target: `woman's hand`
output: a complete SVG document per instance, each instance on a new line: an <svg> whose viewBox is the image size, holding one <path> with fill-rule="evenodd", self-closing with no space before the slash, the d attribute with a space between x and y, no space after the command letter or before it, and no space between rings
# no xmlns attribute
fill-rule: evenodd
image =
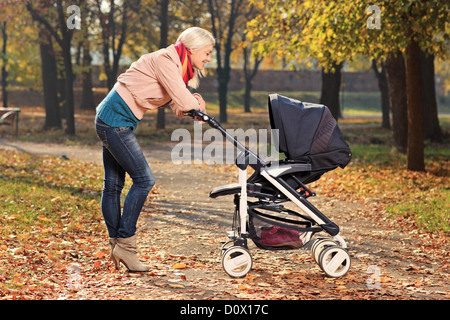
<svg viewBox="0 0 450 320"><path fill-rule="evenodd" d="M199 108L198 110L204 113L206 113L206 103L200 94L196 93L193 94L193 95L197 100L199 104Z"/></svg>

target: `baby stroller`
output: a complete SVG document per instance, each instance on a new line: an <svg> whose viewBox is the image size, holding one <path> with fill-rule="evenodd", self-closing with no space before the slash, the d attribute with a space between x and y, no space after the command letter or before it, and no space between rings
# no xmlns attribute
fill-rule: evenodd
<svg viewBox="0 0 450 320"><path fill-rule="evenodd" d="M306 199L316 195L306 185L317 180L325 173L338 167L344 168L351 160L351 152L327 106L303 102L272 93L268 98L268 104L271 127L279 134L279 152L287 156L277 164L267 163L246 147L224 129L215 119L201 112L194 110L186 113L194 118L200 119L217 129L240 150L235 162L239 170L239 183L229 184L215 188L210 193L211 198L227 195L234 195L235 212L233 218L232 230L228 232L229 241L224 243L222 249L222 264L226 273L232 277L243 277L252 269L252 258L247 247L247 239L251 239L258 248L269 250L280 250L302 248L309 248L315 261L329 277L342 277L348 272L351 262L345 241L339 234L339 228ZM247 166L255 170L247 180ZM320 232L325 235L313 237ZM296 208L290 209L290 205Z"/></svg>

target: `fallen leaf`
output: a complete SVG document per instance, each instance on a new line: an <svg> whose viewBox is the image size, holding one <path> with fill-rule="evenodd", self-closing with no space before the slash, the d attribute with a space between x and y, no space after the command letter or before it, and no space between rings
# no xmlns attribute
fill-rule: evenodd
<svg viewBox="0 0 450 320"><path fill-rule="evenodd" d="M95 257L101 259L105 256L105 252L103 251L98 251L95 255Z"/></svg>
<svg viewBox="0 0 450 320"><path fill-rule="evenodd" d="M175 269L184 269L186 268L186 264L182 263L177 263L172 267Z"/></svg>
<svg viewBox="0 0 450 320"><path fill-rule="evenodd" d="M48 222L52 222L52 220L41 216L39 216L38 219L42 221Z"/></svg>
<svg viewBox="0 0 450 320"><path fill-rule="evenodd" d="M243 284L240 284L238 288L240 290L247 290L251 289L251 287L247 285Z"/></svg>
<svg viewBox="0 0 450 320"><path fill-rule="evenodd" d="M196 267L205 267L205 265L201 263L197 263L193 266Z"/></svg>

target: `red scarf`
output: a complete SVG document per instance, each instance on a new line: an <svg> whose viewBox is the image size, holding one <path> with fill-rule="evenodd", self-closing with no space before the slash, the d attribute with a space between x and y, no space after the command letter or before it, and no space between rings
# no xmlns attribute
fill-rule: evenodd
<svg viewBox="0 0 450 320"><path fill-rule="evenodd" d="M177 42L174 46L180 58L180 60L182 64L182 74L183 80L185 83L187 87L188 85L188 81L192 79L194 75L194 70L192 66L190 53L182 42Z"/></svg>

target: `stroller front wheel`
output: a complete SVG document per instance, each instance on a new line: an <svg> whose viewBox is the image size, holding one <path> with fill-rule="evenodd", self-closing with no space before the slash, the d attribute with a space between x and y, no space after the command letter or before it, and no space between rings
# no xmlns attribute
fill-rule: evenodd
<svg viewBox="0 0 450 320"><path fill-rule="evenodd" d="M332 239L330 238L320 238L315 241L311 247L311 253L316 263L319 264L319 257L321 253L325 248L338 245L338 243Z"/></svg>
<svg viewBox="0 0 450 320"><path fill-rule="evenodd" d="M351 262L350 256L345 248L337 246L326 247L320 254L319 259L319 265L324 272L330 277L336 278L344 276L348 272L350 268Z"/></svg>
<svg viewBox="0 0 450 320"><path fill-rule="evenodd" d="M226 273L232 277L237 278L243 277L251 270L252 266L252 259L250 254L247 249L237 246L232 246L225 251L222 257L222 266Z"/></svg>
<svg viewBox="0 0 450 320"><path fill-rule="evenodd" d="M234 240L230 240L228 241L223 243L221 250L221 256L222 258L224 254L232 245L229 244L234 244Z"/></svg>

